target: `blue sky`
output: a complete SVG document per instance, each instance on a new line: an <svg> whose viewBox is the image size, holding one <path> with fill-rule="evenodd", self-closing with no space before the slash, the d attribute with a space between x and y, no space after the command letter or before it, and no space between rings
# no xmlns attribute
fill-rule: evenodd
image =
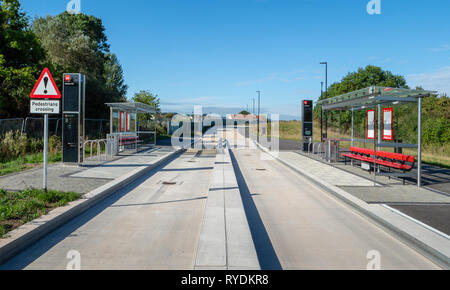
<svg viewBox="0 0 450 290"><path fill-rule="evenodd" d="M406 76L410 87L420 85L427 89L450 93L450 0L381 0L381 15L368 15L366 7L370 0L133 0L126 1L81 0L83 13L97 16L103 20L112 52L117 54L124 69L126 81L129 86L129 96L142 89L150 90L160 96L163 111L192 112L194 104L204 106L204 112L233 113L248 106L252 111L252 98L257 98L256 90L262 90L262 113L279 113L283 119L300 118L300 101L305 98L317 99L320 94L320 83L324 78L324 67L318 64L322 61L329 61L329 84L338 81L346 74L368 64L377 65L394 73ZM69 0L22 0L22 7L29 16L55 15L64 11Z"/></svg>

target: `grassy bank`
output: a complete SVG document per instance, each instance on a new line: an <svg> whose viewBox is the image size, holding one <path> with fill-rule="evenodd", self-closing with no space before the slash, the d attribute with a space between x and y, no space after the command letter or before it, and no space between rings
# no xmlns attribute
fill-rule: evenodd
<svg viewBox="0 0 450 290"><path fill-rule="evenodd" d="M46 214L53 209L64 205L81 197L78 193L53 191L44 192L43 190L29 189L18 192L8 192L0 189L0 238L2 238L10 231L26 223Z"/></svg>
<svg viewBox="0 0 450 290"><path fill-rule="evenodd" d="M34 154L28 154L22 157L18 157L12 160L0 163L0 176L2 176L13 173L20 172L24 170L30 169L40 165L43 163L43 153L36 153ZM62 153L55 154L49 155L49 160L48 158L49 163L53 163L62 161Z"/></svg>
<svg viewBox="0 0 450 290"><path fill-rule="evenodd" d="M429 145L425 144L423 147L422 158L423 162L443 167L450 168L450 144L436 145ZM279 128L280 139L291 140L295 140L297 141L301 139L301 135L302 125L300 121L280 121ZM343 134L329 129L329 137L338 138L351 138L350 134ZM316 142L320 140L320 125L316 123L314 130L314 139ZM405 149L403 149L403 154L417 155L417 150L413 149ZM350 148L350 142L342 142L341 146L345 148ZM360 147L368 146L368 144L360 143L362 144L354 144ZM383 148L384 151L393 151L393 148ZM270 134L270 125L268 129Z"/></svg>

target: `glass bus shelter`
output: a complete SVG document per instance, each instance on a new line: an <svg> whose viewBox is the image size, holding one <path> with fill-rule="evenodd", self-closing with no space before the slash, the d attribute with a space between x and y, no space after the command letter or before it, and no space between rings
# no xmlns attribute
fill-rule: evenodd
<svg viewBox="0 0 450 290"><path fill-rule="evenodd" d="M133 149L137 151L139 144L143 143L142 136L151 135L153 136L153 145L156 145L156 131L140 131L139 121L138 118L139 114L154 114L158 111L153 107L149 105L137 102L126 102L124 103L109 103L105 104L110 108L110 133L107 138L108 140L108 150L110 154L115 155L126 149Z"/></svg>
<svg viewBox="0 0 450 290"><path fill-rule="evenodd" d="M321 106L323 112L335 110L348 110L352 112L351 129L351 139L339 139L339 141L350 141L353 147L355 142L366 143L373 143L374 147L375 156L377 156L377 150L381 152L381 148L391 147L392 148L416 148L418 152L417 165L417 186L421 187L422 163L422 102L423 98L438 94L434 91L416 90L375 86L334 97L318 101L317 104ZM384 141L382 137L384 133L382 126L384 123L381 118L382 112L382 107L397 105L402 103L417 103L418 107L418 129L417 144L405 144L400 142ZM374 118L378 113L378 122L374 122L373 127L373 134L370 139L355 139L354 128L354 112L358 110L365 110L372 111ZM398 176L402 173L380 173L378 170L378 175L393 176ZM374 179L376 182L377 171L374 166ZM376 123L378 127L376 131L375 127ZM378 157L374 157L375 163ZM326 125L326 130L329 128Z"/></svg>

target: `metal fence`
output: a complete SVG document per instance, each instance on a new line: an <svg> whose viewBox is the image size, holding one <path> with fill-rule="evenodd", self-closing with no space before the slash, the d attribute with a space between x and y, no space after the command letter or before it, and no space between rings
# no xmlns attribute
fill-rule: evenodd
<svg viewBox="0 0 450 290"><path fill-rule="evenodd" d="M7 132L14 131L19 131L27 134L27 137L39 139L43 138L44 118L36 118L30 117L28 118L0 119L0 137L3 137ZM109 120L99 119L85 119L85 134L88 139L105 139L107 134L109 133ZM61 137L62 135L62 118L49 118L49 136L55 135Z"/></svg>
<svg viewBox="0 0 450 290"><path fill-rule="evenodd" d="M4 136L7 132L14 131L14 132L19 131L27 134L27 137L39 139L43 138L44 118L27 117L29 118L22 118L0 119L0 138ZM85 119L85 132L86 138L90 140L101 139L105 139L110 132L110 124L109 120L101 119ZM167 128L169 123L168 120L162 119L154 119L156 120L143 121L139 121L139 131L155 131L159 133L167 133ZM62 135L62 118L49 118L49 136L55 135L61 137Z"/></svg>

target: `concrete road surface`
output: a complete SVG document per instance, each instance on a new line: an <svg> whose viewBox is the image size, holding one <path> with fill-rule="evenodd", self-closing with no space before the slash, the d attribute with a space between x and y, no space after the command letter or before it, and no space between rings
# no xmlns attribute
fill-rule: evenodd
<svg viewBox="0 0 450 290"><path fill-rule="evenodd" d="M0 267L0 269L66 269L67 264L72 260L67 258L69 251L75 250L80 253L82 269L194 269L195 260L210 178L215 159L186 153L163 168L144 177L58 229Z"/></svg>
<svg viewBox="0 0 450 290"><path fill-rule="evenodd" d="M250 149L233 149L236 163L235 168L256 248L262 269L367 269L368 264L379 254L381 269L437 269L436 265L409 247L393 237L346 205L296 173L276 161L261 161L259 151Z"/></svg>

